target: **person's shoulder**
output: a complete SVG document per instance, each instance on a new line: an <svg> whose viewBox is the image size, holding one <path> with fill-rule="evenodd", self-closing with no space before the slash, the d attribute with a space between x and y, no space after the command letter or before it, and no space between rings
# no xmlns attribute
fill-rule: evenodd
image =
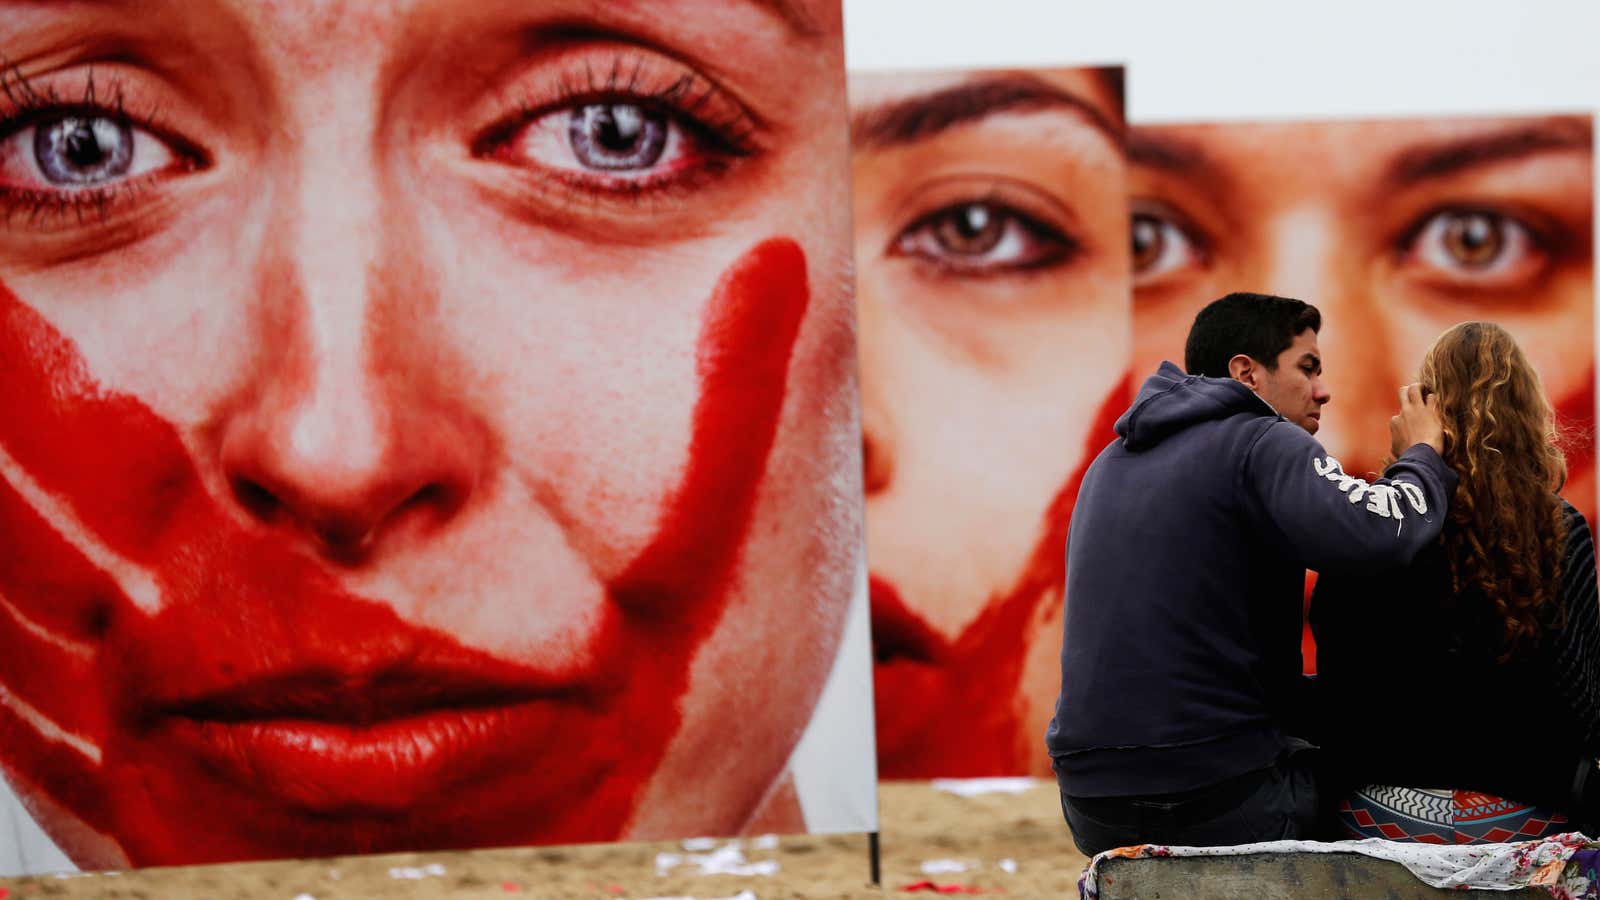
<svg viewBox="0 0 1600 900"><path fill-rule="evenodd" d="M1582 527L1588 529L1588 522L1583 513L1564 497L1557 495L1558 500L1566 522L1569 528Z"/></svg>
<svg viewBox="0 0 1600 900"><path fill-rule="evenodd" d="M1317 456L1327 456L1326 452L1314 436L1299 425L1277 416L1257 416L1239 415L1229 420L1230 426L1247 438L1247 453L1291 454L1297 457L1310 453Z"/></svg>
<svg viewBox="0 0 1600 900"><path fill-rule="evenodd" d="M1593 536L1587 519L1578 509L1565 498L1558 496L1564 519L1565 531L1564 552L1569 559L1579 554L1585 555L1592 560L1594 556Z"/></svg>

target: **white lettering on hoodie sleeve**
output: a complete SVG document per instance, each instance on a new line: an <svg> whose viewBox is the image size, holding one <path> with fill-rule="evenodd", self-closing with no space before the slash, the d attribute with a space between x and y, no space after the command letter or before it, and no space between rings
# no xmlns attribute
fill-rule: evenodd
<svg viewBox="0 0 1600 900"><path fill-rule="evenodd" d="M1393 518L1401 525L1404 517L1400 501L1402 496L1417 514L1424 515L1428 512L1425 495L1419 487L1404 480L1396 479L1387 484L1373 484L1345 473L1337 459L1328 456L1320 459L1313 458L1312 465L1318 475L1336 484L1339 490L1347 494L1350 503L1358 504L1366 498L1365 511L1384 518Z"/></svg>

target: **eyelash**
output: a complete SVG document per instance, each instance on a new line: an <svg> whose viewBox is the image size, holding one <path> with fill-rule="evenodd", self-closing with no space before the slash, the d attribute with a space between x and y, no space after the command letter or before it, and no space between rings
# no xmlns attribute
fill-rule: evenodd
<svg viewBox="0 0 1600 900"><path fill-rule="evenodd" d="M41 88L13 64L0 69L0 97L8 108L0 117L0 141L8 140L25 129L53 119L76 116L109 120L133 132L145 132L165 146L177 160L177 165L117 180L108 184L68 189L20 188L0 185L0 216L8 225L21 215L29 225L46 225L71 219L82 225L92 218L104 221L125 205L132 203L177 167L190 172L210 165L204 153L183 139L163 129L154 110L142 115L128 112L122 81L113 76L102 81L92 68L85 75L81 96L74 100L62 97L53 83Z"/></svg>
<svg viewBox="0 0 1600 900"><path fill-rule="evenodd" d="M1003 199L990 196L948 203L918 218L900 232L891 246L892 252L917 258L955 276L973 278L1026 274L1055 267L1071 260L1082 250L1079 243L1059 230L1018 209ZM1006 240L1011 228L1019 229L1026 239L1051 245L1040 251L1038 257L1020 262L986 263L971 263L955 257L934 257L910 246L913 238L925 232L933 233L941 223L972 207L982 207L993 213L1000 219L1002 231L994 246L986 249L985 254L992 252Z"/></svg>
<svg viewBox="0 0 1600 900"><path fill-rule="evenodd" d="M1171 268L1150 272L1141 271L1138 249L1133 250L1133 276L1136 284L1159 278L1183 265L1206 265L1211 257L1211 243L1208 236L1185 216L1165 203L1136 199L1132 205L1130 220L1130 237L1134 237L1141 220L1157 224L1158 232L1153 237L1161 243L1154 245L1162 252L1151 264L1167 261ZM1181 248L1188 256L1176 265L1165 259L1167 255L1178 250L1167 246L1169 234L1181 239L1187 247Z"/></svg>
<svg viewBox="0 0 1600 900"><path fill-rule="evenodd" d="M1459 203L1441 205L1427 210L1403 230L1394 243L1402 254L1413 254L1431 226L1448 216L1463 217L1481 216L1503 227L1507 226L1523 233L1529 241L1539 249L1549 253L1559 243L1545 228L1527 216L1502 210L1490 205Z"/></svg>
<svg viewBox="0 0 1600 900"><path fill-rule="evenodd" d="M635 205L690 193L728 171L741 160L761 153L759 124L744 107L709 80L678 65L641 54L618 53L605 64L569 64L563 73L520 97L471 141L471 155L488 159L516 149L519 136L545 116L580 115L587 105L636 106L688 157L682 166L666 172L648 171L638 177L554 167L529 159L512 161L536 187L553 188L568 202L579 199ZM212 163L201 149L160 126L154 109L142 115L128 110L121 80L88 70L78 96L62 96L56 84L32 80L15 65L7 65L0 70L0 139L7 142L37 123L53 123L70 115L107 120L145 140L155 140L177 161L155 170L127 175L104 183L70 187L0 186L0 220L7 224L20 220L30 227L108 220L120 210L137 206L137 201L170 175L206 168Z"/></svg>
<svg viewBox="0 0 1600 900"><path fill-rule="evenodd" d="M1440 277L1453 278L1462 285L1473 284L1487 290L1495 277L1505 274L1487 269L1474 273L1469 268L1453 270L1424 258L1423 242L1435 226L1448 216L1466 217L1481 216L1495 224L1495 241L1508 241L1508 246L1529 253L1541 254L1547 258L1559 248L1559 240L1529 216L1504 211L1490 206L1457 203L1441 205L1428 210L1416 218L1388 242L1396 259L1402 263L1415 263L1431 270ZM1135 225L1143 218L1158 222L1183 237L1193 254L1193 263L1204 264L1208 245L1204 235L1170 210L1140 209L1136 203L1133 218ZM1137 271L1137 254L1134 280L1144 277L1156 278L1167 273L1160 271L1146 275ZM1505 265L1525 262L1532 267L1536 260L1513 260ZM1496 247L1505 252L1513 252L1503 247Z"/></svg>
<svg viewBox="0 0 1600 900"><path fill-rule="evenodd" d="M639 54L617 54L607 66L571 65L546 87L520 97L470 142L473 157L494 160L508 152L524 132L546 117L563 113L575 114L588 106L633 106L666 119L669 128L678 127L704 157L681 171L630 177L609 176L597 171L583 173L543 166L541 171L531 171L529 165L510 164L547 183L603 199L637 202L663 195L693 191L731 168L737 161L760 154L759 128L752 115L716 85L697 74Z"/></svg>

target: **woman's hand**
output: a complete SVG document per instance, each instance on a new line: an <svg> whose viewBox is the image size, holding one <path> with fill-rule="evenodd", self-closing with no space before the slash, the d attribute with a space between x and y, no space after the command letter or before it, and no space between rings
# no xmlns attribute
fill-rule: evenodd
<svg viewBox="0 0 1600 900"><path fill-rule="evenodd" d="M1442 422L1437 410L1437 395L1429 393L1425 396L1421 383L1413 383L1400 388L1400 413L1390 419L1391 453L1397 458L1408 448L1418 443L1426 443L1442 454L1443 431Z"/></svg>

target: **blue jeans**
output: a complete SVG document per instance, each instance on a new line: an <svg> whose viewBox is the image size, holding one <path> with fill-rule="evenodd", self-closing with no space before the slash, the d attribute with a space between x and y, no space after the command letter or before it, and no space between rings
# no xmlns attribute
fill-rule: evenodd
<svg viewBox="0 0 1600 900"><path fill-rule="evenodd" d="M1063 812L1079 851L1091 856L1112 848L1148 843L1175 846L1226 846L1282 839L1313 839L1320 837L1319 800L1314 769L1315 750L1303 748L1288 750L1271 766L1195 790L1161 795L1081 798L1060 792Z"/></svg>

